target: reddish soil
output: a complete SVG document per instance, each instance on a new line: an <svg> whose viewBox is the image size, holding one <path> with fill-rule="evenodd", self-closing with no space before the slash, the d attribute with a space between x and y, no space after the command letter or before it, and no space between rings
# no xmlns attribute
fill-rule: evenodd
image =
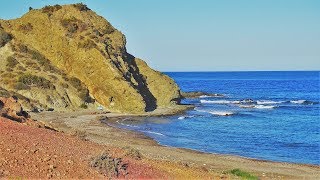
<svg viewBox="0 0 320 180"><path fill-rule="evenodd" d="M104 176L94 169L89 166L90 159L104 151L109 149L108 147L100 145L87 141L81 139L77 137L46 129L30 126L0 117L0 176L16 178L86 178L103 178ZM128 164L128 174L125 178L165 178L164 174L155 169L143 161L125 157L124 156L123 161ZM110 152L117 157L121 157L122 151L121 149L111 149Z"/></svg>

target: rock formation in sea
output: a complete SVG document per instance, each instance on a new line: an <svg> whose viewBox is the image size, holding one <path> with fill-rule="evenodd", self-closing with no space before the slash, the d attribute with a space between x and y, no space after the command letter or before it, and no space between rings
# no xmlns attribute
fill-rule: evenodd
<svg viewBox="0 0 320 180"><path fill-rule="evenodd" d="M128 53L126 49L126 37L106 20L82 4L74 4L70 5L63 5L47 6L41 9L32 9L20 18L9 20L0 20L0 96L8 97L15 95L26 110L57 110L102 107L107 110L118 112L140 113L174 105L179 103L181 96L179 87L171 78L150 68L145 62Z"/></svg>

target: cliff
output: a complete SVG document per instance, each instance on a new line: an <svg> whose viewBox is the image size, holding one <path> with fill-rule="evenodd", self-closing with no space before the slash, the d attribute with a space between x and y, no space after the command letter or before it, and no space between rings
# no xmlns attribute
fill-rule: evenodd
<svg viewBox="0 0 320 180"><path fill-rule="evenodd" d="M167 76L150 68L146 63L130 54L126 50L126 40L124 35L116 29L106 20L81 3L71 5L63 5L47 6L41 9L32 9L20 18L11 20L0 20L0 96L15 95L21 97L22 104L28 108L61 109L94 108L101 105L108 111L138 113L178 104L181 96L179 88L173 80Z"/></svg>

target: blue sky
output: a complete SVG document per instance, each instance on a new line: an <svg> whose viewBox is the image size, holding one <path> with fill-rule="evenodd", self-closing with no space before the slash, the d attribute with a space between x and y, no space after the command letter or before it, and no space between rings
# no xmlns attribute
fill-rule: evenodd
<svg viewBox="0 0 320 180"><path fill-rule="evenodd" d="M16 18L27 12L30 5L36 9L48 4L65 4L83 2L90 8L110 21L114 26L125 34L127 38L127 48L130 53L147 61L152 67L162 71L218 71L271 70L320 70L320 0L174 0L85 0L81 1L73 0L6 0L1 2L0 11L0 19L7 19Z"/></svg>

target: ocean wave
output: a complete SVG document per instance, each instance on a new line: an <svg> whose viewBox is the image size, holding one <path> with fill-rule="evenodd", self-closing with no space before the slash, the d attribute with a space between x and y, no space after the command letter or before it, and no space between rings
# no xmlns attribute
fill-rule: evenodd
<svg viewBox="0 0 320 180"><path fill-rule="evenodd" d="M221 100L200 100L200 103L205 104L238 104L242 102L240 101L235 101Z"/></svg>
<svg viewBox="0 0 320 180"><path fill-rule="evenodd" d="M177 118L180 120L182 120L188 118L192 118L196 116L181 116Z"/></svg>
<svg viewBox="0 0 320 180"><path fill-rule="evenodd" d="M195 106L194 110L200 112L206 112L207 113L209 111L202 110L196 107Z"/></svg>
<svg viewBox="0 0 320 180"><path fill-rule="evenodd" d="M272 109L278 106L267 105L269 106L265 105L239 105L240 108L248 108L263 109Z"/></svg>
<svg viewBox="0 0 320 180"><path fill-rule="evenodd" d="M127 118L120 120L116 121L117 123L123 126L129 127L132 128L137 128L138 126L128 124L122 123L125 121L130 119L128 118Z"/></svg>
<svg viewBox="0 0 320 180"><path fill-rule="evenodd" d="M156 132L150 131L141 131L143 132L151 134L153 134L161 136L166 136L164 134Z"/></svg>
<svg viewBox="0 0 320 180"><path fill-rule="evenodd" d="M222 116L230 116L236 114L236 112L226 111L221 111L209 110L209 111L196 108L194 108L194 110L199 112L208 113L213 115Z"/></svg>
<svg viewBox="0 0 320 180"><path fill-rule="evenodd" d="M240 108L255 108L255 105L239 105Z"/></svg>
<svg viewBox="0 0 320 180"><path fill-rule="evenodd" d="M245 104L250 104L255 103L255 101L251 99L245 99L238 102Z"/></svg>
<svg viewBox="0 0 320 180"><path fill-rule="evenodd" d="M208 113L219 116L230 116L235 114L235 112L221 111L209 111Z"/></svg>
<svg viewBox="0 0 320 180"><path fill-rule="evenodd" d="M316 104L319 102L315 102L306 100L291 100L290 103L296 104L311 105Z"/></svg>
<svg viewBox="0 0 320 180"><path fill-rule="evenodd" d="M261 109L272 109L278 106L273 106L259 105L255 105L254 108Z"/></svg>
<svg viewBox="0 0 320 180"><path fill-rule="evenodd" d="M212 96L206 95L202 95L198 97L201 98L205 98L214 97Z"/></svg>
<svg viewBox="0 0 320 180"><path fill-rule="evenodd" d="M285 101L279 101L265 100L259 100L255 102L259 105L277 104L279 104L287 102Z"/></svg>
<svg viewBox="0 0 320 180"><path fill-rule="evenodd" d="M303 104L307 101L305 100L291 100L290 102L294 104Z"/></svg>

